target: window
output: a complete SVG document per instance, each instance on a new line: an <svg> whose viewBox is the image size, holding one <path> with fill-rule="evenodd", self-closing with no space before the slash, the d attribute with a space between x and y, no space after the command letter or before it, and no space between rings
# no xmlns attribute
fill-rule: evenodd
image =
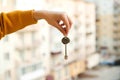
<svg viewBox="0 0 120 80"><path fill-rule="evenodd" d="M32 32L31 35L32 41L34 45L35 36L35 32Z"/></svg>
<svg viewBox="0 0 120 80"><path fill-rule="evenodd" d="M24 33L20 33L20 35L19 35L22 43L24 46L25 41L24 40L24 35L25 37Z"/></svg>
<svg viewBox="0 0 120 80"><path fill-rule="evenodd" d="M8 70L5 74L5 80L11 80L11 72L9 71Z"/></svg>
<svg viewBox="0 0 120 80"><path fill-rule="evenodd" d="M89 28L90 27L90 23L86 23L86 27Z"/></svg>
<svg viewBox="0 0 120 80"><path fill-rule="evenodd" d="M26 68L22 68L21 71L23 76L26 72Z"/></svg>
<svg viewBox="0 0 120 80"><path fill-rule="evenodd" d="M117 27L118 23L119 22L114 22L114 27Z"/></svg>
<svg viewBox="0 0 120 80"><path fill-rule="evenodd" d="M116 50L117 52L118 48L117 46L116 46L114 46L114 50Z"/></svg>
<svg viewBox="0 0 120 80"><path fill-rule="evenodd" d="M31 35L32 45L34 46L32 50L32 57L35 57L36 50L35 46L37 45L34 44L35 40L35 32L32 32Z"/></svg>
<svg viewBox="0 0 120 80"><path fill-rule="evenodd" d="M5 60L9 60L10 58L10 54L8 52L4 54L4 56Z"/></svg>
<svg viewBox="0 0 120 80"><path fill-rule="evenodd" d="M88 37L92 35L92 32L87 32L86 35Z"/></svg>
<svg viewBox="0 0 120 80"><path fill-rule="evenodd" d="M26 59L25 58L24 50L21 50L19 54L21 59L22 60Z"/></svg>
<svg viewBox="0 0 120 80"><path fill-rule="evenodd" d="M68 72L68 68L66 66L65 71L65 72L66 77L69 73Z"/></svg>
<svg viewBox="0 0 120 80"><path fill-rule="evenodd" d="M5 42L8 42L8 38L9 39L7 35L4 39Z"/></svg>
<svg viewBox="0 0 120 80"><path fill-rule="evenodd" d="M37 69L42 68L42 62L38 63L40 64L37 64Z"/></svg>
<svg viewBox="0 0 120 80"><path fill-rule="evenodd" d="M58 79L61 80L61 72L62 71L58 70L57 75Z"/></svg>
<svg viewBox="0 0 120 80"><path fill-rule="evenodd" d="M33 71L35 71L37 69L37 65L36 64L32 66Z"/></svg>

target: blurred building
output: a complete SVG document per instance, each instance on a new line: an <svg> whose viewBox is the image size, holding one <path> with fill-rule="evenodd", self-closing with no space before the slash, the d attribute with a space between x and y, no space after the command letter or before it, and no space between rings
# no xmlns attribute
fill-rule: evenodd
<svg viewBox="0 0 120 80"><path fill-rule="evenodd" d="M44 21L43 23L39 25L40 24L33 25L28 28L26 28L15 33L11 34L7 36L2 39L1 38L0 45L1 45L0 48L0 80L31 80L38 79L40 80L45 77L45 73L46 75L48 71L49 73L49 60L48 59L49 55L49 42L48 44L49 39L47 38L49 38L48 33L49 31L48 27L47 29ZM20 1L14 0L0 0L1 6L0 4L0 9L1 13L2 11L6 12L17 9L21 9L19 8L19 5L23 6L21 8L22 10L24 6L25 8L26 10L27 8L25 6L26 1L23 1L21 5L20 2L18 6L18 2ZM44 26L44 28L42 27L42 30L39 26ZM46 33L44 34L43 35L45 29ZM26 5L27 7L30 5ZM39 2L42 3L42 2L43 1ZM45 43L42 42L45 41ZM42 8L42 5L41 6Z"/></svg>
<svg viewBox="0 0 120 80"><path fill-rule="evenodd" d="M119 56L120 54L120 35L119 37L120 31L120 22L119 24L120 20L120 7L119 9L120 5L120 1L118 0L114 0L114 29L113 27L114 31L113 33L114 37L114 46L115 54L116 52Z"/></svg>
<svg viewBox="0 0 120 80"><path fill-rule="evenodd" d="M51 40L50 38L52 48L54 48L56 49L51 49L51 64L52 62L51 71L51 76L54 76L54 79L52 80L69 80L73 78L76 78L77 75L83 73L86 69L87 68L91 68L95 66L99 63L99 56L96 52L96 26L95 19L96 21L95 10L95 5L91 3L89 3L79 0L62 0L64 1L58 0L48 0L46 1L50 2L49 9L51 9L59 11L64 10L67 14L72 15L71 17L73 21L73 26L68 36L69 37L71 41L69 45L68 43L68 59L66 62L64 59L64 45L61 46L62 43L59 43L61 40L63 36L60 35L59 32L54 29L51 28L50 30ZM86 63L87 61L87 65ZM55 47L56 45L56 48Z"/></svg>
<svg viewBox="0 0 120 80"><path fill-rule="evenodd" d="M86 2L79 0L46 0L42 1L36 0L32 1L26 0L0 0L2 4L0 7L1 11L6 11L18 9L26 10L27 9L45 9L59 11L63 11L67 13L72 18L73 22L73 26L68 37L70 38L71 42L67 45L68 49L68 60L64 60L64 46L61 42L63 35L55 29L51 27L47 27L51 25L47 25L45 21L41 21L37 23L39 24L32 25L16 32L9 35L3 38L0 42L0 66L1 64L0 68L0 80L45 80L46 77L46 80L69 80L72 78L76 78L77 75L84 72L87 68L91 68L97 65L99 61L98 59L99 59L98 55L96 53L96 26L95 19L96 21L95 10L95 5L91 3Z"/></svg>
<svg viewBox="0 0 120 80"><path fill-rule="evenodd" d="M0 41L0 80L10 80L10 79L14 80L15 78L15 74L16 74L14 70L15 70L14 67L15 67L14 60L14 45L13 43L12 45L13 41L9 39L12 38L7 36L5 38ZM14 0L0 0L0 12L4 11L5 12L12 10L15 8L15 5L13 5L17 2Z"/></svg>
<svg viewBox="0 0 120 80"><path fill-rule="evenodd" d="M118 0L84 0L87 1L92 2L96 5L96 9L97 13L96 16L96 20L97 26L96 24L97 30L97 46L98 52L99 50L102 54L111 53L109 54L114 53L119 54L120 48L119 46L120 40L119 41L120 37L118 36L120 31L119 30L119 13L120 1Z"/></svg>

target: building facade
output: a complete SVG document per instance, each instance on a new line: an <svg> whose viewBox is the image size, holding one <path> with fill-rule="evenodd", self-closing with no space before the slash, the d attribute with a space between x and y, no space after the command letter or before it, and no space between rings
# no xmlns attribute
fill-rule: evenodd
<svg viewBox="0 0 120 80"><path fill-rule="evenodd" d="M13 43L12 45L13 41L9 39L13 36L6 36L5 38L0 41L0 80L10 80L10 79L14 80L15 79L15 75L14 66L15 68L14 61L14 45ZM16 1L14 0L0 0L0 12L5 11L3 12L7 12L14 9L15 7L15 5ZM10 45L12 46L9 46Z"/></svg>
<svg viewBox="0 0 120 80"><path fill-rule="evenodd" d="M86 2L79 0L65 0L64 3L60 0L58 0L58 2L55 0L49 0L47 1L52 3L49 5L49 9L51 9L59 11L64 10L68 15L72 15L71 17L73 21L73 25L72 28L69 33L68 37L69 37L71 41L70 42L67 46L68 54L68 59L66 62L64 59L64 45L61 43L60 42L63 37L56 29L50 29L50 34L52 38L50 39L51 43L50 45L52 46L51 53L51 62L53 67L51 69L51 76L55 77L54 78L53 80L70 80L74 78L77 78L77 75L82 73L87 70L85 69L88 68L92 68L92 67L97 65L99 61L99 57L97 53L96 52L96 26L95 19L96 21L95 10L95 5L91 3ZM95 58L96 56L97 58L97 59ZM93 59L94 57L94 61ZM87 65L86 63L87 61Z"/></svg>
<svg viewBox="0 0 120 80"><path fill-rule="evenodd" d="M68 54L68 60L64 60L64 46L61 42L61 40L64 36L57 30L53 28L44 21L40 21L36 24L25 28L9 35L3 38L0 42L0 65L3 65L1 66L0 67L0 80L44 80L48 80L52 77L52 80L69 80L73 78L77 78L77 75L84 72L87 66L87 68L91 68L97 64L97 59L93 61L90 57L96 54L96 29L95 22L96 18L95 13L95 5L91 3L86 2L79 0L49 0L40 1L38 0L31 1L27 0L19 0L13 1L15 0L10 0L10 2L8 2L8 0L0 0L3 5L0 5L0 10L4 11L8 9L8 11L17 9L22 10L33 9L42 9L59 11L63 11L65 12L72 18L73 22L73 26L68 36L70 38L71 42L67 45L68 49L67 48ZM3 8L5 4L6 5L8 5L4 8ZM9 10L7 7L11 7L10 8ZM7 1L7 2L3 2L3 1ZM86 63L87 60L87 65Z"/></svg>
<svg viewBox="0 0 120 80"><path fill-rule="evenodd" d="M119 31L119 7L120 1L118 0L96 0L98 1L94 0L86 0L84 1L93 2L96 6L96 22L97 26L96 24L97 30L96 29L97 33L97 50L103 54L107 54L105 53L112 54L117 54L119 55L120 48L119 47L119 35L118 37Z"/></svg>
<svg viewBox="0 0 120 80"><path fill-rule="evenodd" d="M119 24L120 18L120 13L119 15L120 11L120 8L119 10L120 5L120 1L118 0L114 0L114 16L113 14L114 18L114 26L113 31L114 29L113 33L114 39L114 49L116 54L120 55L119 52L120 54L120 38L119 33L120 35L120 28L119 30L120 26L120 22Z"/></svg>

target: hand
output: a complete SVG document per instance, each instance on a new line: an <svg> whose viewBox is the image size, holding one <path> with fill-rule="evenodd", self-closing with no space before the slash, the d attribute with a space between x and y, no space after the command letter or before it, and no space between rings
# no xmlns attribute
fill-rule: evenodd
<svg viewBox="0 0 120 80"><path fill-rule="evenodd" d="M61 33L63 33L64 36L67 36L72 24L72 22L68 16L64 13L57 12L51 11L34 11L33 15L36 20L43 19L45 19L48 23L49 24L53 26L58 29Z"/></svg>

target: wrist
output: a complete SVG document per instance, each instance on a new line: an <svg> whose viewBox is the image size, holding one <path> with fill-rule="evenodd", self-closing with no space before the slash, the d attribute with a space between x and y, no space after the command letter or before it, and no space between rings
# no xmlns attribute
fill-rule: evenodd
<svg viewBox="0 0 120 80"><path fill-rule="evenodd" d="M44 12L45 11L39 11L33 10L33 18L36 20L45 19Z"/></svg>

